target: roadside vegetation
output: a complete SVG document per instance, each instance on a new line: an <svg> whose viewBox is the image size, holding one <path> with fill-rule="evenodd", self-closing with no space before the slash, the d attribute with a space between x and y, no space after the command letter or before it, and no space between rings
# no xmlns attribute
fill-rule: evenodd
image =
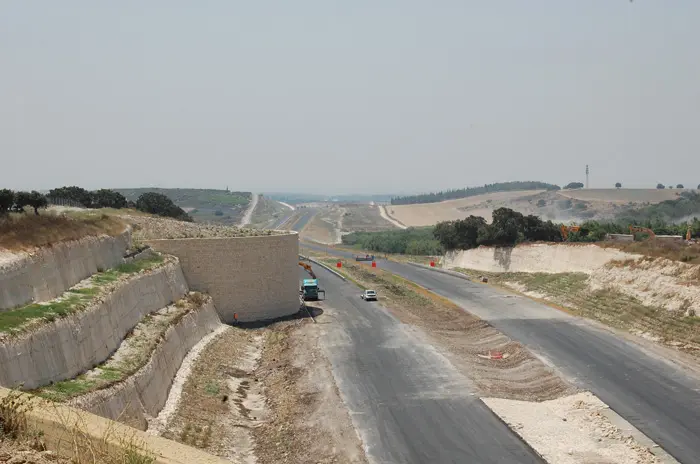
<svg viewBox="0 0 700 464"><path fill-rule="evenodd" d="M443 253L443 247L439 241L433 236L433 227L426 227L422 228L411 228L400 230L390 230L378 232L355 232L342 236L342 244L359 250L368 251L397 254L420 255L437 255Z"/></svg>
<svg viewBox="0 0 700 464"><path fill-rule="evenodd" d="M112 269L96 273L87 280L65 292L59 297L46 303L34 303L13 309L0 312L0 334L15 335L23 333L31 328L41 324L49 323L87 308L100 297L107 285L116 281L123 277L154 268L164 262L164 258L160 255L154 255L147 258L123 264Z"/></svg>
<svg viewBox="0 0 700 464"><path fill-rule="evenodd" d="M134 433L130 433L129 429L118 427L108 427L101 435L96 435L81 418L80 414L59 408L51 403L16 390L0 392L0 462L44 464L56 463L63 464L153 464L157 458ZM30 417L35 412L42 414L50 413L64 431L59 449L48 450L43 435L33 424L39 419Z"/></svg>
<svg viewBox="0 0 700 464"><path fill-rule="evenodd" d="M556 185L537 181L515 181L489 184L483 186L443 191L434 193L397 197L391 199L391 205L400 205L424 203L432 203L446 200L457 199L480 195L488 193L527 190L560 190L560 187Z"/></svg>

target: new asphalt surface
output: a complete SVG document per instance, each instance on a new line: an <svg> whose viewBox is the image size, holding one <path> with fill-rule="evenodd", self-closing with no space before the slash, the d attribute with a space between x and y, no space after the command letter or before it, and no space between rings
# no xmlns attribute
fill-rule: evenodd
<svg viewBox="0 0 700 464"><path fill-rule="evenodd" d="M576 386L591 391L620 415L663 448L681 463L700 463L700 383L697 378L679 366L654 354L643 347L583 319L566 314L556 309L499 289L417 266L379 259L378 266L427 288L434 292L451 300L467 311L487 321L504 333L522 343ZM352 259L352 253L333 249L333 254ZM304 247L325 251L328 249L305 243Z"/></svg>
<svg viewBox="0 0 700 464"><path fill-rule="evenodd" d="M542 463L542 459L469 391L468 380L426 340L423 332L401 323L382 307L381 302L366 302L360 298L361 290L350 282L345 282L320 267L314 267L328 298L319 304L324 310L324 347L331 362L334 378L365 448L369 461L373 463L501 463L505 464ZM306 276L302 270L299 278Z"/></svg>

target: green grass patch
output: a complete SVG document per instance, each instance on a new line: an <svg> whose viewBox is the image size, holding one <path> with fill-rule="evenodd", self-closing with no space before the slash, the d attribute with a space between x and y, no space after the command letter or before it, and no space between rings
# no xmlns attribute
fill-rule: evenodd
<svg viewBox="0 0 700 464"><path fill-rule="evenodd" d="M89 392L95 384L95 381L86 379L82 376L74 379L58 382L53 384L50 389L42 389L37 392L38 395L52 401L63 402L69 399Z"/></svg>
<svg viewBox="0 0 700 464"><path fill-rule="evenodd" d="M59 299L44 303L35 303L9 310L0 312L0 333L12 333L19 332L24 325L36 319L43 319L48 323L86 308L101 291L100 287L118 280L121 275L134 274L141 271L151 269L163 262L164 258L158 254L154 256L137 261L120 265L116 268L95 274L91 277L92 287L76 288L67 290Z"/></svg>

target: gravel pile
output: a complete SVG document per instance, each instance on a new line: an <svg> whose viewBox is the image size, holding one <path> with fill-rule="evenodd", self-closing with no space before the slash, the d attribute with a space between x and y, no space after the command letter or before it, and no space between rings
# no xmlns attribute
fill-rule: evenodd
<svg viewBox="0 0 700 464"><path fill-rule="evenodd" d="M280 232L268 230L249 229L236 227L211 224L195 223L185 222L172 219L128 215L122 217L134 225L134 230L133 237L138 240L157 239L202 238L261 236L280 234Z"/></svg>

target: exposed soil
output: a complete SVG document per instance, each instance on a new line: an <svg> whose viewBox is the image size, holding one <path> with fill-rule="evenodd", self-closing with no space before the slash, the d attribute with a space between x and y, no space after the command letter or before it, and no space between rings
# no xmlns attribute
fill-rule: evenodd
<svg viewBox="0 0 700 464"><path fill-rule="evenodd" d="M379 269L347 262L342 270L360 285L377 291L383 304L401 321L421 328L429 335L436 345L443 348L448 354L451 360L474 384L480 396L539 401L556 398L576 391L531 354L520 344L501 333L486 322L464 311L449 301L430 292L417 285ZM494 354L502 355L502 359L492 359ZM331 265L336 261L326 258L327 264Z"/></svg>
<svg viewBox="0 0 700 464"><path fill-rule="evenodd" d="M134 229L133 238L139 240L156 239L201 238L234 237L270 235L274 235L275 231L254 229L246 229L230 226L211 224L185 222L172 219L132 215L123 215L122 218L134 225Z"/></svg>
<svg viewBox="0 0 700 464"><path fill-rule="evenodd" d="M263 328L248 329L230 327L206 347L194 363L191 374L184 385L179 406L162 436L191 445L238 463L365 463L361 446L335 385L329 365L320 348L318 339L321 326L306 318L275 323Z"/></svg>
<svg viewBox="0 0 700 464"><path fill-rule="evenodd" d="M340 397L331 373L330 364L323 354L319 345L320 325L305 319L278 324L269 335L263 353L260 366L256 372L265 386L269 416L254 432L258 461L262 463L362 463L366 462L358 437L351 423L349 415Z"/></svg>

